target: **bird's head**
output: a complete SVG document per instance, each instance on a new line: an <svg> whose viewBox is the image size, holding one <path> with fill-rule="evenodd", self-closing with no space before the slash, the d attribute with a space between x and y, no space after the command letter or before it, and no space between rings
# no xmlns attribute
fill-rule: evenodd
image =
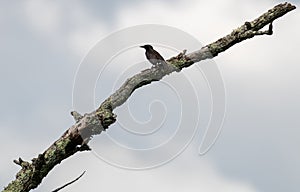
<svg viewBox="0 0 300 192"><path fill-rule="evenodd" d="M153 47L151 45L147 44L139 47L146 49L147 50L153 49Z"/></svg>

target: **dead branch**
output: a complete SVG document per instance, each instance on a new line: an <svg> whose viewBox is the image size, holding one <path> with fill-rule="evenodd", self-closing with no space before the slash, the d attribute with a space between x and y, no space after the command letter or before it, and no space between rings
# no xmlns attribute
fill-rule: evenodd
<svg viewBox="0 0 300 192"><path fill-rule="evenodd" d="M76 122L73 126L66 130L64 134L47 149L29 162L24 161L20 158L14 162L21 166L21 170L16 174L16 179L9 184L4 188L3 192L25 192L35 188L41 183L43 178L51 171L53 167L57 165L63 160L80 151L90 150L87 144L93 135L98 135L116 121L116 116L112 111L117 107L123 104L130 96L138 88L156 81L160 80L165 76L175 71L180 72L183 68L188 67L199 61L212 58L236 44L247 39L260 35L273 35L273 21L278 18L295 9L296 7L289 3L284 3L277 5L256 19L250 22L246 22L226 36L210 44L203 47L199 50L188 54L184 51L178 55L169 59L166 66L159 66L144 70L130 78L114 93L103 102L98 109L90 113L82 115L76 112L71 112ZM268 31L261 31L262 27L269 25Z"/></svg>

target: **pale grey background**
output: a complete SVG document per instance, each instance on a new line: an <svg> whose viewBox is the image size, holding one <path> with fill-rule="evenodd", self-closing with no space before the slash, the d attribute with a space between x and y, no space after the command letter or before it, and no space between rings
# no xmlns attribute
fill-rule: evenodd
<svg viewBox="0 0 300 192"><path fill-rule="evenodd" d="M102 190L111 191L123 190L128 191L240 191L244 192L263 191L299 191L300 169L300 157L299 148L300 144L299 117L300 108L299 99L300 93L299 84L300 56L298 52L300 43L299 9L274 22L274 35L269 37L265 36L246 41L221 54L215 59L223 75L227 93L227 112L223 130L216 144L208 154L200 157L197 153L199 141L194 141L183 154L171 162L158 168L144 171L131 171L117 168L109 165L87 152L76 155L63 162L52 171L36 191L49 191L76 177L84 170L88 171L81 180L63 191L98 191ZM74 122L69 114L72 109L72 93L73 81L80 62L91 47L97 42L114 31L130 26L148 23L164 24L179 28L191 34L204 44L209 43L226 34L247 20L253 19L279 2L277 1L241 1L233 0L219 1L215 0L209 1L110 1L40 1L32 0L23 2L11 1L0 1L0 43L1 75L0 120L1 136L0 183L3 187L14 178L19 168L11 162L20 156L27 160L42 152ZM300 1L292 1L299 6ZM100 135L94 139L101 139Z"/></svg>

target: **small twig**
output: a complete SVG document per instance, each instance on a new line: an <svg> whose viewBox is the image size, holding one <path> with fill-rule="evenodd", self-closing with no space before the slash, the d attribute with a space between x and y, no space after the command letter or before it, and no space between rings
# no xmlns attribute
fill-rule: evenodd
<svg viewBox="0 0 300 192"><path fill-rule="evenodd" d="M77 123L78 122L84 117L82 115L75 111L72 111L71 114Z"/></svg>
<svg viewBox="0 0 300 192"><path fill-rule="evenodd" d="M14 163L22 167L23 168L25 168L29 166L31 164L29 162L25 161L23 159L22 160L20 156L19 159L15 160L13 160Z"/></svg>
<svg viewBox="0 0 300 192"><path fill-rule="evenodd" d="M15 160L13 160L14 163L18 165L22 166L23 161L24 162L21 158L20 156L19 159Z"/></svg>
<svg viewBox="0 0 300 192"><path fill-rule="evenodd" d="M62 189L68 186L69 185L70 185L78 180L84 175L86 171L84 171L80 176L68 183L67 183L64 185L52 191L53 192L57 192Z"/></svg>
<svg viewBox="0 0 300 192"><path fill-rule="evenodd" d="M255 31L253 32L255 36L256 35L272 35L273 33L273 24L271 23L270 22L268 30L262 31Z"/></svg>

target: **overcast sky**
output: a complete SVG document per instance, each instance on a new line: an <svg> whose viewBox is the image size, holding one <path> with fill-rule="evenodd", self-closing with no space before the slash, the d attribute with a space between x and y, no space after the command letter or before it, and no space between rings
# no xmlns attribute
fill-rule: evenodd
<svg viewBox="0 0 300 192"><path fill-rule="evenodd" d="M300 37L300 13L298 8L274 22L274 35L257 37L236 45L209 62L199 63L202 73L195 67L183 70L182 74L173 74L165 78L163 82L157 82L139 90L121 107L116 110L118 122L110 127L107 132L95 137L91 143L94 152L79 153L69 158L54 168L35 191L50 191L73 179L86 170L86 174L76 183L68 187L64 191L166 191L220 191L255 192L266 191L279 192L283 191L296 192L300 187L300 118L299 55ZM159 24L167 29L174 27L174 33L159 37L163 39L176 37L177 32L193 37L178 39L178 47L156 41L152 43L167 59L184 48L190 49L212 42L229 33L235 28L267 11L279 2L274 0L241 0L205 1L201 0L129 1L47 1L30 0L21 2L15 1L0 1L0 49L1 69L0 124L1 132L0 184L3 188L12 180L19 169L12 161L20 157L27 161L35 157L60 137L63 132L74 123L69 112L75 109L83 113L92 111L128 77L150 66L145 60L143 51L138 48L138 43L131 46L114 56L103 70L99 72L104 53L99 51L104 40L123 29L148 24ZM206 65L219 66L224 85L218 84L220 90L226 90L226 110L224 124L215 144L205 155L199 155L199 147L210 119L211 105L217 105L210 95L209 74L205 74ZM173 133L180 133L180 137L172 141L171 145L152 154L149 149L156 147L173 137ZM150 43L148 32L124 38ZM125 169L152 164L161 166L145 170ZM81 71L91 63L84 80L79 79ZM108 138L123 146L122 150L115 148L109 144ZM95 74L93 84L89 84L89 74ZM195 37L195 43L188 43L187 47L179 47L181 41L183 46ZM183 152L170 161L166 162L171 155ZM79 96L76 87L80 85L84 87ZM133 149L143 149L146 154L139 154ZM299 8L300 1L291 1ZM185 129L180 128L180 123L184 124ZM109 44L107 50L116 44ZM117 40L116 45L122 42Z"/></svg>

